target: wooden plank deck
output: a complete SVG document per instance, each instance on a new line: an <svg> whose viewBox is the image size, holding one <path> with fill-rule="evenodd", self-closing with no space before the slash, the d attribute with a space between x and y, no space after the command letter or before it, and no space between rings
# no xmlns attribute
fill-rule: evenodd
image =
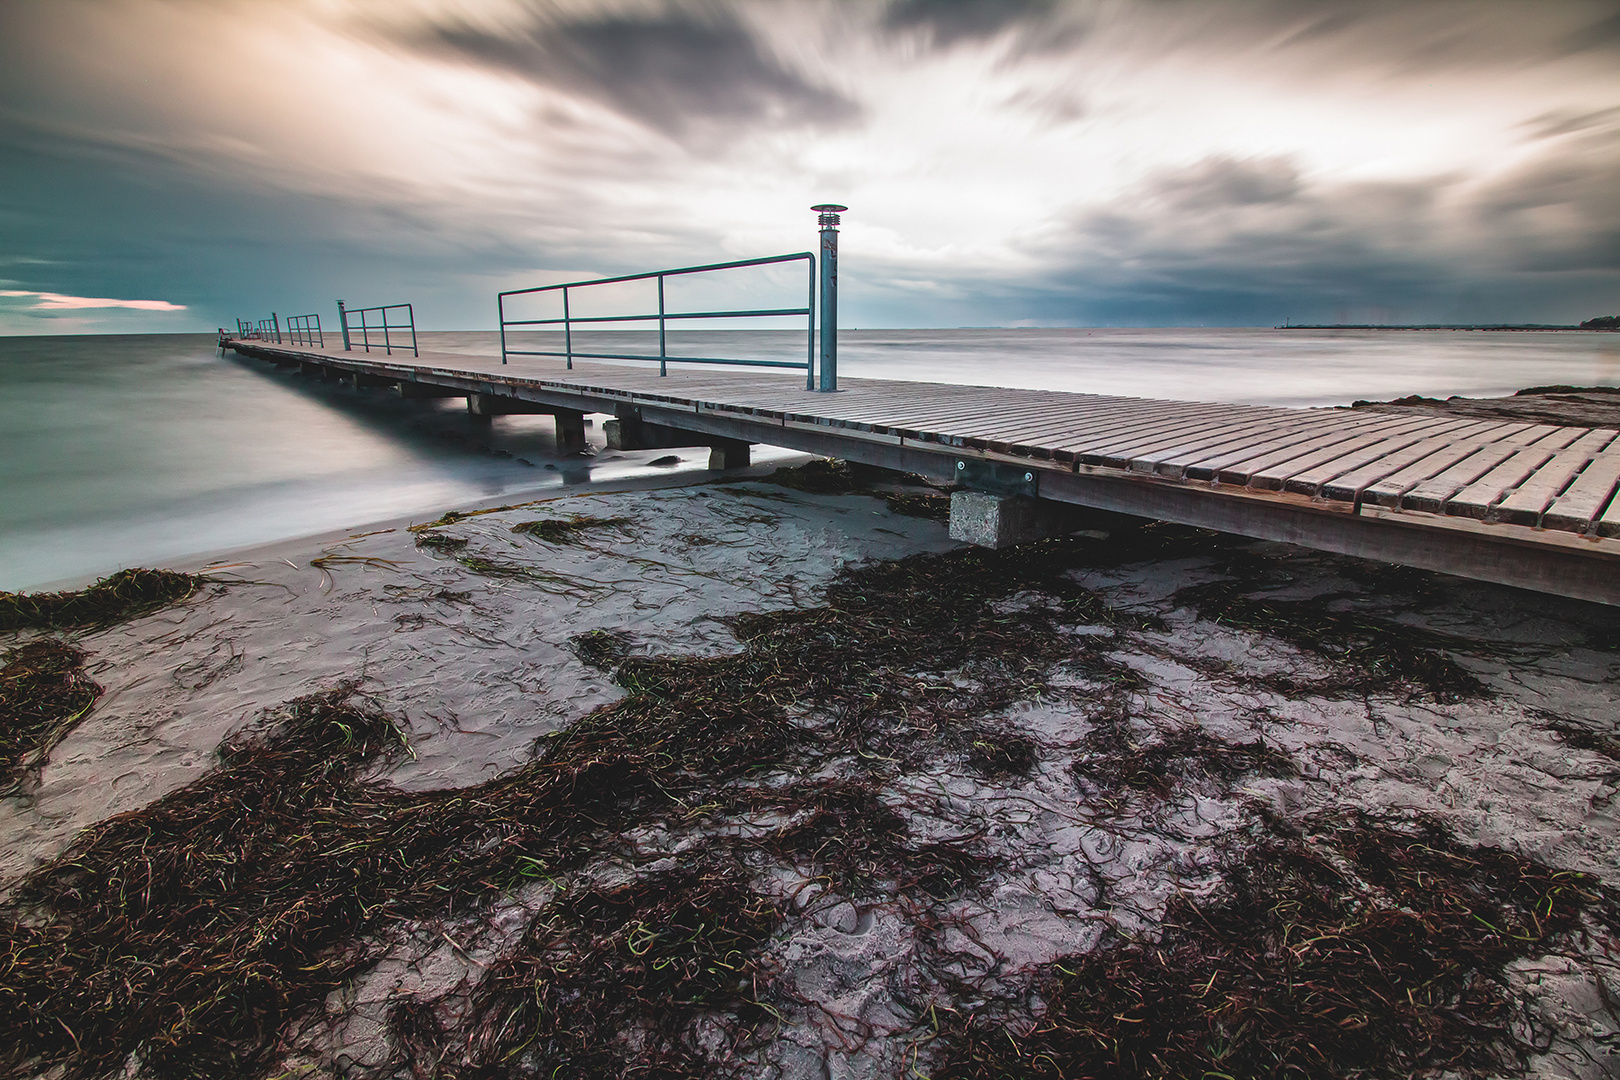
<svg viewBox="0 0 1620 1080"><path fill-rule="evenodd" d="M444 390L514 397L548 407L631 416L705 437L771 443L949 477L958 461L972 459L1026 465L1041 497L1168 519L1620 604L1620 432L1590 428L1345 409L1295 409L845 377L837 394L806 391L801 376L788 373L672 366L666 378L653 366L578 361L572 370L548 358L523 357L504 367L497 357L450 353L382 354L241 341L228 346L244 356L310 363L375 379L433 384Z"/></svg>

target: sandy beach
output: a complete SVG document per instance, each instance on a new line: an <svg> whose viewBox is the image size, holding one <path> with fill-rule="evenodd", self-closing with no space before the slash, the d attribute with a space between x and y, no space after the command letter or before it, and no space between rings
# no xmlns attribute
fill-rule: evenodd
<svg viewBox="0 0 1620 1080"><path fill-rule="evenodd" d="M0 1056L0 1075L567 1076L933 1077L1086 1075L1104 1050L1146 1075L1213 1060L1252 1076L1267 1052L1312 1074L1603 1077L1619 1071L1620 810L1620 615L1596 606L1170 526L1091 532L994 554L950 542L930 490L869 474L829 481L826 469L772 483L768 468L714 482L572 491L504 508L470 505L185 567L209 579L191 598L129 622L72 634L100 697L0 805L0 894L13 968L0 1007L19 1039ZM344 738L294 744L329 719Z"/></svg>

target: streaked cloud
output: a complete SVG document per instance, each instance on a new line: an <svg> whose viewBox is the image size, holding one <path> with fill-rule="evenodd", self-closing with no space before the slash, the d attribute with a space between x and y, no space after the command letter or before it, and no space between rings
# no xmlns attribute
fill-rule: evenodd
<svg viewBox="0 0 1620 1080"><path fill-rule="evenodd" d="M35 310L69 310L117 308L169 312L186 310L186 306L160 300L137 300L72 296L53 293L17 290L0 290L0 296L11 298L33 298L36 302L31 305Z"/></svg>
<svg viewBox="0 0 1620 1080"><path fill-rule="evenodd" d="M167 296L201 327L287 310L412 299L430 326L487 326L498 287L805 248L813 243L812 202L847 202L842 308L856 325L1245 322L1399 313L1401 318L1560 321L1607 313L1620 303L1620 6L1610 0L1549 3L989 0L468 0L70 0L0 3L0 252L16 289L67 296Z"/></svg>

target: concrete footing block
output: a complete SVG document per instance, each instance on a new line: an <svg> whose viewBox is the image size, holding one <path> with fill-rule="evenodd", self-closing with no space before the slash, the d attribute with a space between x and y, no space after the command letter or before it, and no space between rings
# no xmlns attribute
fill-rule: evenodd
<svg viewBox="0 0 1620 1080"><path fill-rule="evenodd" d="M1102 534L1136 528L1147 523L1148 519L1023 496L995 495L971 491L957 491L951 495L949 534L951 538L984 547L999 549L1026 542L1083 532Z"/></svg>
<svg viewBox="0 0 1620 1080"><path fill-rule="evenodd" d="M1002 496L970 491L957 491L951 495L949 534L951 538L978 546L999 549L1026 541L1044 538L1053 534L1049 527L1051 515L1043 511L1037 500L1021 496Z"/></svg>
<svg viewBox="0 0 1620 1080"><path fill-rule="evenodd" d="M708 467L712 470L722 470L747 467L750 463L751 455L751 443L739 440L718 440L712 445Z"/></svg>

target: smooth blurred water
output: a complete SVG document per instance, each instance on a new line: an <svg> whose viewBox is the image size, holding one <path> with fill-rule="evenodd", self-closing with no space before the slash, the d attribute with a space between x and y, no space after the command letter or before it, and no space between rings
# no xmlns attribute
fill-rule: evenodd
<svg viewBox="0 0 1620 1080"><path fill-rule="evenodd" d="M467 419L461 401L405 402L383 391L356 391L217 353L209 336L0 337L0 588L15 589L92 576L125 566L163 564L195 553L281 539L573 482L606 482L653 470L634 460L557 458L549 417L504 417L481 429ZM1620 385L1620 337L1605 334L1234 330L1229 329L1069 330L841 331L841 374L1275 405L1328 405L1408 395L1496 395L1537 384ZM673 336L675 352L796 359L804 355L804 336L788 332L696 331ZM492 332L424 333L424 349L475 354L496 348Z"/></svg>

